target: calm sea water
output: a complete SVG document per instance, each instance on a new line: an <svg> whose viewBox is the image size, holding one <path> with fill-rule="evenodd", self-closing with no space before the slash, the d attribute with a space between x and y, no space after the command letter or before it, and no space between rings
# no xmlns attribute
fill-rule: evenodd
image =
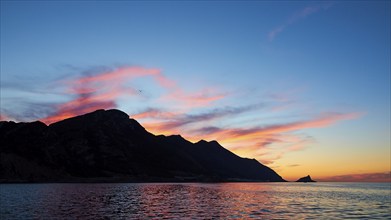
<svg viewBox="0 0 391 220"><path fill-rule="evenodd" d="M364 219L391 219L391 191L389 183L233 183L135 183L114 184L0 184L0 219L162 219L229 219L233 218L252 219L345 219L349 218Z"/></svg>

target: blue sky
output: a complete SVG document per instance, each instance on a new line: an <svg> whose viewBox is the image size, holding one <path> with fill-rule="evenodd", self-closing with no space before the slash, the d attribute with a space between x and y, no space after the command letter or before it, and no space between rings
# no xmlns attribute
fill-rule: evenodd
<svg viewBox="0 0 391 220"><path fill-rule="evenodd" d="M344 1L340 2L282 1L275 2L259 1L168 1L164 2L120 1L1 1L1 109L2 120L30 121L47 119L57 115L73 115L70 113L85 113L95 107L116 107L133 116L154 133L179 133L192 140L214 138L241 156L254 157L290 177L317 167L321 170L328 165L317 158L326 153L343 158L349 152L358 151L350 163L356 165L370 154L370 164L351 166L333 172L319 171L321 177L336 175L390 172L390 1ZM254 133L233 143L231 135L245 131ZM278 125L286 130L271 130L277 133L261 133ZM216 131L202 135L194 131ZM88 103L79 97L89 94ZM70 107L69 103L88 106ZM92 89L93 93L85 93L84 88ZM300 159L300 166L290 166ZM96 76L102 78L87 79Z"/></svg>

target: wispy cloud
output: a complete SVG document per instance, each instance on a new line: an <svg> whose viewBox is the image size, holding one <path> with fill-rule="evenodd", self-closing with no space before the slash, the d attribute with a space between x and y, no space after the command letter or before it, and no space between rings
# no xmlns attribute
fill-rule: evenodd
<svg viewBox="0 0 391 220"><path fill-rule="evenodd" d="M93 75L88 74L84 76L74 79L61 82L67 87L66 94L73 96L71 100L56 106L56 111L54 114L42 119L41 120L49 124L53 122L77 115L83 114L98 109L108 109L117 107L116 100L122 96L130 96L139 95L139 93L136 89L129 87L126 83L135 78L139 77L150 76L163 86L169 86L171 82L162 75L159 69L150 69L139 67L122 67L116 69L98 73Z"/></svg>
<svg viewBox="0 0 391 220"><path fill-rule="evenodd" d="M368 173L354 174L350 174L335 176L325 177L321 179L318 180L320 181L333 182L391 182L391 172L381 172L377 173Z"/></svg>
<svg viewBox="0 0 391 220"><path fill-rule="evenodd" d="M129 115L133 118L138 120L143 119L158 119L162 120L171 119L178 116L180 114L178 113L169 112L158 108L148 108L136 114L133 114Z"/></svg>
<svg viewBox="0 0 391 220"><path fill-rule="evenodd" d="M55 99L57 103L27 103L29 109L22 114L16 114L6 109L1 109L1 120L17 119L22 120L26 118L39 119L48 124L67 118L86 113L99 109L121 108L123 111L123 104L118 100L125 100L129 102L136 100L142 111L130 112L130 116L138 120L149 131L156 134L180 134L191 141L208 140L217 140L223 145L241 156L255 158L266 164L271 164L289 152L304 150L316 140L303 132L307 129L320 128L330 126L340 121L354 119L360 117L362 113L339 113L335 112L320 114L312 119L301 113L292 117L291 111L298 106L292 97L292 92L287 93L275 92L270 96L258 96L266 98L263 102L253 99L247 99L249 94L244 94L238 99L238 94L234 95L218 87L203 86L191 91L184 89L183 85L166 76L160 69L129 66L115 68L99 67L84 71L77 77L60 79L50 84L55 86L57 96L63 90L63 99ZM144 91L137 87L140 81L147 84L155 94L147 97ZM280 108L276 111L274 107L293 103L293 106ZM140 103L140 98L147 101L147 103ZM271 116L271 123L267 116Z"/></svg>
<svg viewBox="0 0 391 220"><path fill-rule="evenodd" d="M363 115L363 113L324 113L316 118L309 120L284 124L272 125L261 127L246 128L228 129L224 129L216 130L216 135L226 135L233 139L237 138L241 139L242 138L272 134L277 133L281 133L299 130L310 128L316 128L325 127L333 124L339 121L344 120L349 120L357 118ZM203 133L202 129L197 131Z"/></svg>
<svg viewBox="0 0 391 220"><path fill-rule="evenodd" d="M303 150L314 141L312 137L295 134L294 132L314 128L320 128L329 126L343 120L350 120L358 118L362 116L362 113L325 113L313 119L289 123L284 124L270 125L261 127L243 128L230 128L204 127L195 131L196 134L207 139L215 139L222 143L224 146L228 146L233 151L242 155L259 157L257 159L272 161L275 156L270 156L273 158L268 160L265 152L268 152L267 147L273 144L280 144L282 152L287 152ZM278 153L280 158L285 153Z"/></svg>
<svg viewBox="0 0 391 220"><path fill-rule="evenodd" d="M273 41L276 37L278 35L285 30L285 29L293 24L298 22L306 18L312 14L316 13L322 10L326 10L331 7L334 3L326 2L321 5L318 5L308 6L298 11L293 14L282 24L274 28L270 31L269 30L268 37L269 41Z"/></svg>
<svg viewBox="0 0 391 220"><path fill-rule="evenodd" d="M148 122L142 123L150 132L158 134L172 134L179 133L190 140L195 141L202 139L218 141L239 155L256 158L266 164L271 164L288 152L299 151L303 150L315 142L313 137L304 134L296 133L308 129L327 127L344 120L351 120L361 117L363 113L339 113L335 112L319 114L316 118L294 122L281 124L274 124L265 126L253 127L244 126L235 128L214 126L223 118L234 118L249 111L262 109L266 106L262 104L231 108L221 108L213 109L203 113L196 114L176 113L164 111L155 108L146 110L133 116L143 119L149 118L154 120ZM279 145L278 150L270 148L275 145Z"/></svg>
<svg viewBox="0 0 391 220"><path fill-rule="evenodd" d="M181 130L182 132L186 129L182 129L183 127L191 125L191 127L198 127L193 124L197 124L201 125L214 120L229 116L236 116L243 113L263 107L263 104L256 104L252 105L238 107L233 107L217 108L207 111L203 113L196 114L176 113L164 111L155 108L149 109L143 112L131 116L137 119L150 118L158 119L163 121L159 122L145 123L144 124L148 130L154 133L165 134L175 133ZM187 136L193 136L194 140L194 132L190 129Z"/></svg>
<svg viewBox="0 0 391 220"><path fill-rule="evenodd" d="M282 25L280 26L279 26L275 28L268 33L268 37L269 41L273 41L278 34L283 31L286 27L286 25Z"/></svg>
<svg viewBox="0 0 391 220"><path fill-rule="evenodd" d="M291 165L287 165L287 167L297 167L301 165L299 164L289 164Z"/></svg>
<svg viewBox="0 0 391 220"><path fill-rule="evenodd" d="M165 76L160 69L153 68L133 67L120 67L113 69L101 68L97 71L88 71L81 77L69 80L63 80L59 83L67 87L65 94L72 96L71 100L57 105L55 113L47 117L40 119L48 124L70 117L86 113L98 109L103 109L116 108L118 99L122 97L141 96L143 95L141 90L132 87L128 84L137 78L149 77L160 87L166 90L166 94L161 96L161 98L173 101L179 106L183 106L188 108L198 106L206 106L216 100L224 98L224 95L220 92L209 89L205 89L195 92L186 92L174 81ZM157 111L141 114L136 117L145 117L149 114L158 114ZM162 116L161 111L159 116Z"/></svg>
<svg viewBox="0 0 391 220"><path fill-rule="evenodd" d="M180 103L183 108L191 109L189 108L203 107L207 106L211 103L227 97L228 93L224 92L221 92L215 89L211 88L205 88L201 90L195 92L191 92L191 93L185 91L181 88L180 87L176 87L171 89L171 92L161 98L162 102L173 102L177 104Z"/></svg>

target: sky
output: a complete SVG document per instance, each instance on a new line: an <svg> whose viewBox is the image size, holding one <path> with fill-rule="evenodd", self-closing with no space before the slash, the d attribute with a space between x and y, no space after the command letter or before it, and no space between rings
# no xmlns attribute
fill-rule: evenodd
<svg viewBox="0 0 391 220"><path fill-rule="evenodd" d="M136 119L151 133L168 135L179 134L193 142L200 140L217 140L221 145L242 157L254 158L278 172L285 179L294 180L309 174L314 180L333 181L391 181L390 116L390 1L338 1L334 2L296 1L156 1L1 1L1 67L0 114L1 120L26 121L40 120L48 124L70 117L101 109L120 109Z"/></svg>

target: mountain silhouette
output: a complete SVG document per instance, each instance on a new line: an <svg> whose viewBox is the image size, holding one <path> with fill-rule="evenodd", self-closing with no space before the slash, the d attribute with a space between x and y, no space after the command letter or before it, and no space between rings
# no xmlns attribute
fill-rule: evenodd
<svg viewBox="0 0 391 220"><path fill-rule="evenodd" d="M280 182L285 180L269 167L263 165L254 159L241 158L223 147L216 141L206 141L202 140L196 143L192 143L178 135L167 136L161 135L156 136L148 132L135 120L130 118L126 113L114 109L112 110L98 110L84 115L78 116L47 125L39 121L28 123L0 122L0 182L118 182L189 181L267 181Z"/></svg>

